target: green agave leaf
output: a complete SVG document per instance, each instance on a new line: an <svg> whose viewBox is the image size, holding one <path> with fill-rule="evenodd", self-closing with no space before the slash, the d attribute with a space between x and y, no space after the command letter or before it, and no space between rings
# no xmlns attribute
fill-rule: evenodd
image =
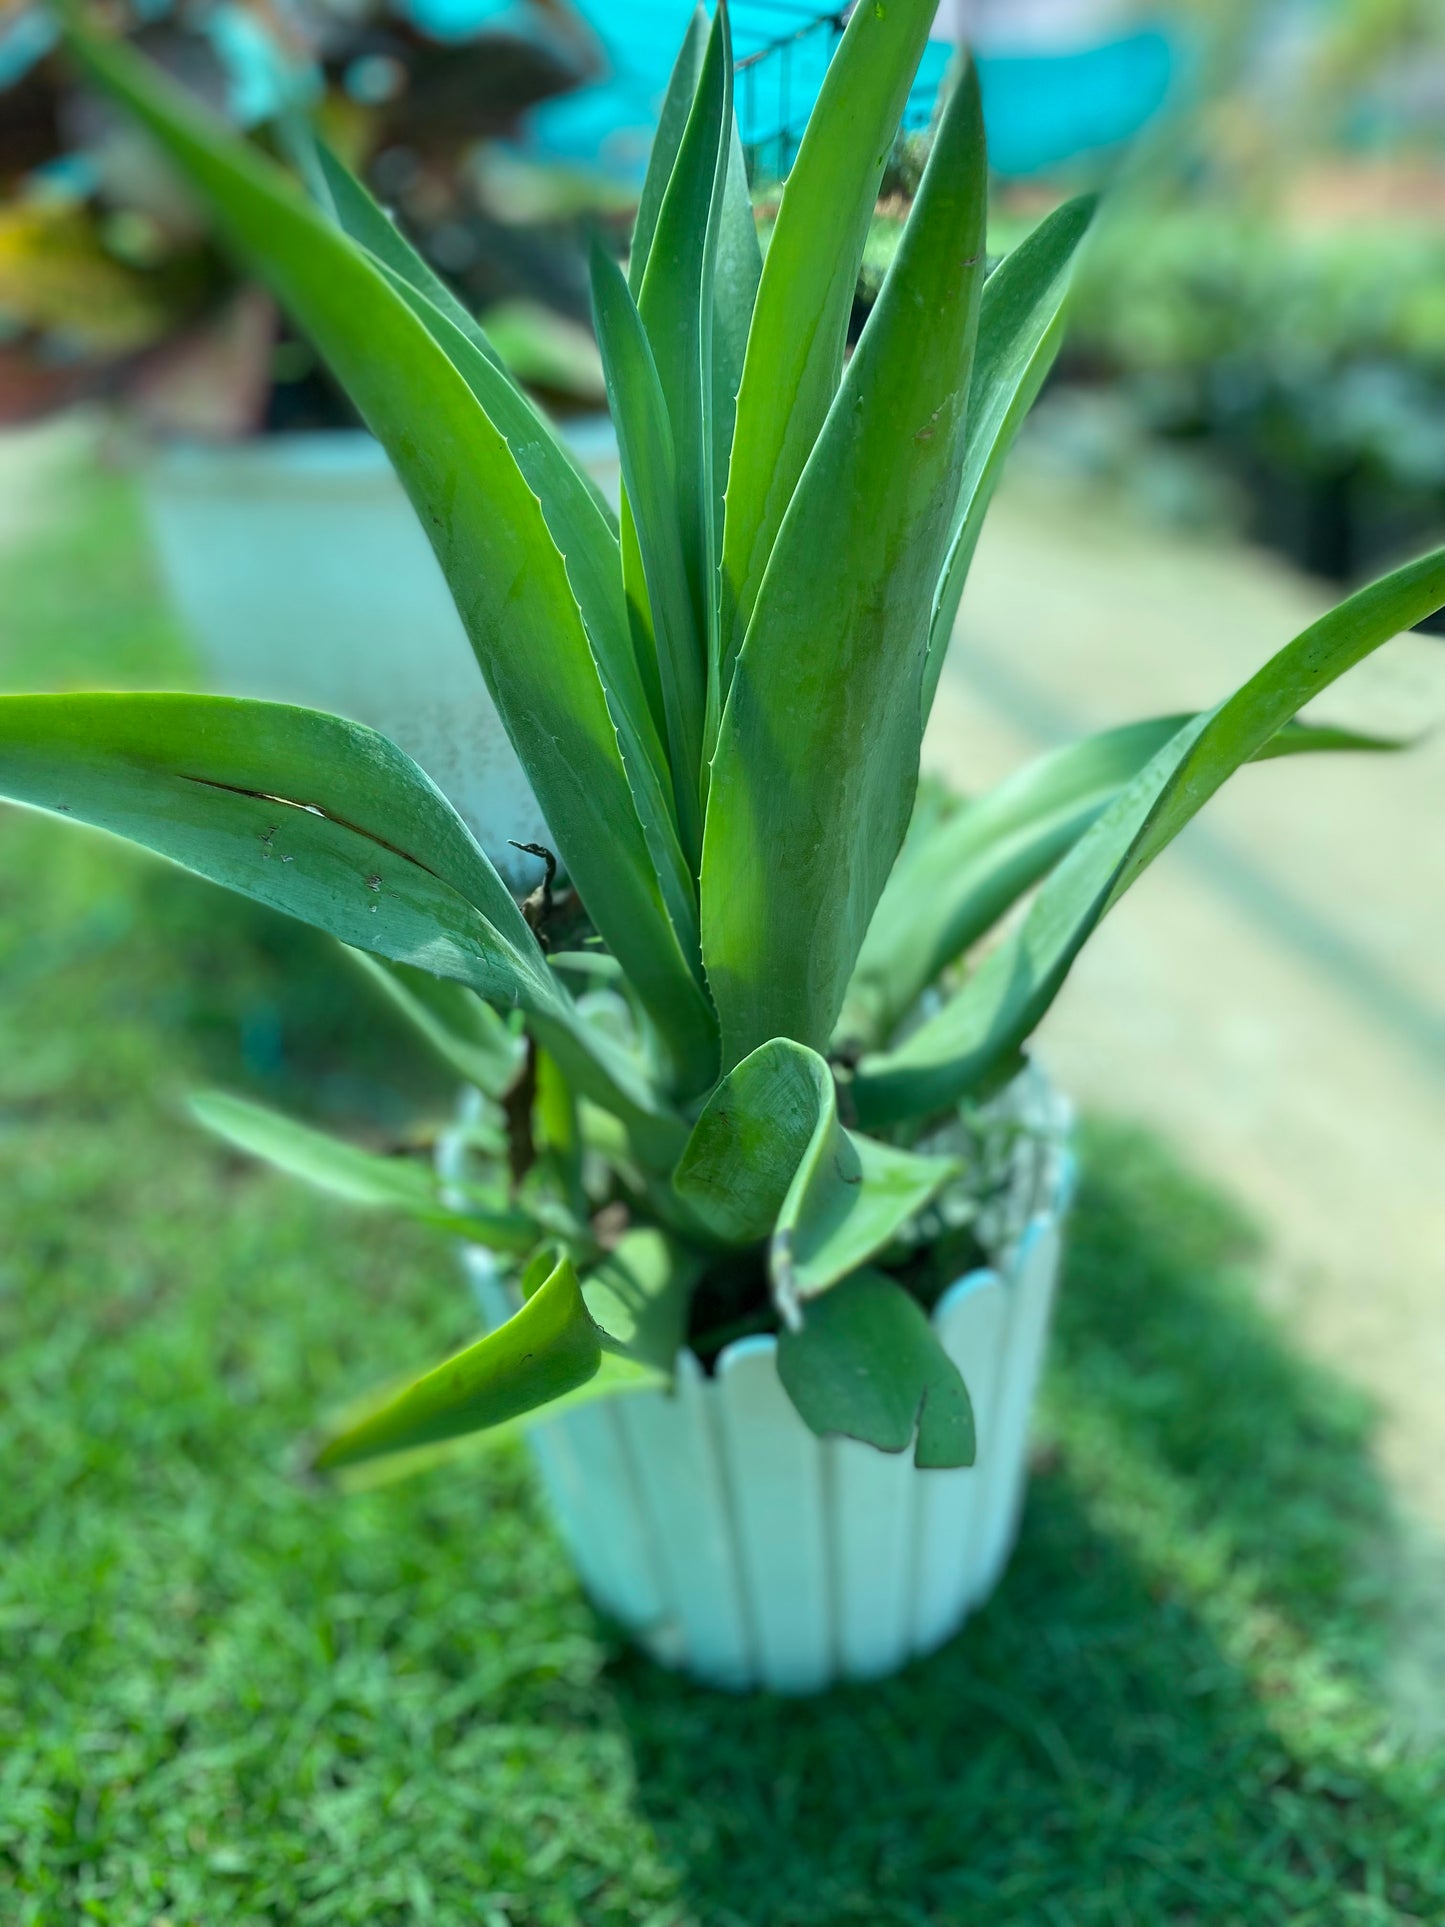
<svg viewBox="0 0 1445 1927"><path fill-rule="evenodd" d="M987 168L976 79L970 68L949 102L898 254L783 523L734 674L713 765L702 867L704 959L722 1027L725 1070L770 1037L787 1036L822 1049L831 1035L860 945L908 826L919 764L924 638L963 460L968 384L982 273Z"/></svg>
<svg viewBox="0 0 1445 1927"><path fill-rule="evenodd" d="M358 178L321 139L315 139L317 161L334 214L344 232L423 297L461 331L506 380L526 406L531 405L517 388L478 320L428 264Z"/></svg>
<svg viewBox="0 0 1445 1927"><path fill-rule="evenodd" d="M346 951L390 1003L399 1010L450 1068L495 1100L500 1100L514 1083L525 1058L525 1042L516 1027L464 985L360 950Z"/></svg>
<svg viewBox="0 0 1445 1927"><path fill-rule="evenodd" d="M317 162L331 208L344 231L424 302L416 308L423 321L434 308L459 330L508 383L520 404L536 417L616 541L616 520L609 504L545 415L516 383L478 320L426 262L356 176L319 139L315 143ZM505 424L493 414L493 422L514 442Z"/></svg>
<svg viewBox="0 0 1445 1927"><path fill-rule="evenodd" d="M972 557L1004 460L1053 363L1063 336L1062 310L1077 249L1089 227L1097 204L1094 196L1082 196L1056 209L1003 261L984 286L969 403L970 434L946 564L939 584L932 617L924 693L924 716L930 712Z"/></svg>
<svg viewBox="0 0 1445 1927"><path fill-rule="evenodd" d="M202 1124L235 1147L354 1205L396 1211L423 1223L481 1243L494 1250L525 1254L533 1249L544 1232L537 1222L523 1212L477 1205L453 1210L442 1203L440 1182L433 1171L417 1163L369 1153L261 1105L223 1091L193 1095L190 1108Z"/></svg>
<svg viewBox="0 0 1445 1927"><path fill-rule="evenodd" d="M966 803L900 858L882 895L856 965L838 1030L847 1040L873 1042L887 1038L945 966L962 953L1051 868L1146 763L1189 719L1172 716L1124 726L1081 740L1031 762L975 802Z"/></svg>
<svg viewBox="0 0 1445 1927"><path fill-rule="evenodd" d="M85 68L144 124L211 207L229 241L255 266L329 362L393 461L441 561L496 705L528 775L572 881L666 1037L683 1085L705 1086L715 1060L712 1014L675 940L628 781L614 723L566 569L533 491L497 429L404 294L366 254L302 199L286 176L204 113L132 51L71 26L66 36Z"/></svg>
<svg viewBox="0 0 1445 1927"><path fill-rule="evenodd" d="M678 823L694 865L701 851L700 775L705 701L704 650L688 580L685 537L679 510L675 453L667 406L649 341L620 269L599 243L592 251L593 312L620 454L623 483L638 541L657 663Z"/></svg>
<svg viewBox="0 0 1445 1927"><path fill-rule="evenodd" d="M640 545L631 508L624 488L621 495L620 518L620 545L625 599L638 675L646 691L659 741L665 740L666 717L658 665L658 651L653 627Z"/></svg>
<svg viewBox="0 0 1445 1927"><path fill-rule="evenodd" d="M332 157L326 156L327 172L346 231L377 255L379 265L457 369L494 426L502 431L518 468L536 494L580 608L618 738L633 799L683 961L702 989L695 869L701 827L694 793L687 854L683 851L671 776L639 666L623 589L620 550L611 511L540 412L512 382L481 329L413 251L361 185ZM706 1007L699 1016L705 1034L713 1025Z"/></svg>
<svg viewBox="0 0 1445 1927"><path fill-rule="evenodd" d="M956 1160L920 1155L841 1128L834 1107L823 1119L805 1151L778 1216L770 1247L770 1267L775 1298L785 1318L795 1320L798 1304L834 1286L889 1244L911 1217L924 1208L962 1167Z"/></svg>
<svg viewBox="0 0 1445 1927"><path fill-rule="evenodd" d="M580 1089L621 1118L650 1169L670 1169L685 1136L680 1120L661 1104L633 1062L584 1020L548 968L517 906L455 812L421 770L378 733L339 718L285 705L213 696L103 694L0 696L0 796L120 834L198 874L322 929L350 945L465 984L503 1009L519 1008Z"/></svg>
<svg viewBox="0 0 1445 1927"><path fill-rule="evenodd" d="M736 118L732 116L726 132L726 164L721 196L715 211L717 226L712 344L713 354L711 462L713 487L715 556L721 556L724 515L723 493L729 470L737 402L762 268L762 256Z"/></svg>
<svg viewBox="0 0 1445 1927"><path fill-rule="evenodd" d="M629 288L635 300L640 293L664 196L670 183L699 84L709 32L707 14L699 4L690 17L666 90L639 200L631 244L628 273Z"/></svg>
<svg viewBox="0 0 1445 1927"><path fill-rule="evenodd" d="M604 1352L597 1372L583 1384L544 1405L493 1426L487 1430L395 1452L336 1469L329 1477L343 1495L375 1490L444 1465L455 1465L482 1452L522 1439L533 1424L546 1423L601 1399L628 1395L642 1391L667 1391L673 1375L618 1354ZM369 1413L377 1402L373 1396L358 1408Z"/></svg>
<svg viewBox="0 0 1445 1927"><path fill-rule="evenodd" d="M690 671L698 692L698 756L701 748L702 693L706 684L709 639L714 621L714 483L711 458L712 329L718 210L726 178L732 119L732 61L727 6L720 4L713 20L692 105L663 198L636 305L650 344L672 434L677 500L697 657ZM676 640L653 609L654 636L660 660ZM669 676L664 663L661 682L666 702ZM700 783L700 763L687 772ZM684 668L677 664L672 674L681 681Z"/></svg>
<svg viewBox="0 0 1445 1927"><path fill-rule="evenodd" d="M340 937L345 942L462 980L504 1007L545 1008L561 1003L532 934L502 882L451 807L422 771L382 736L355 723L302 708L223 697L161 694L0 696L0 795L123 835L185 867Z"/></svg>
<svg viewBox="0 0 1445 1927"><path fill-rule="evenodd" d="M717 246L714 280L710 414L710 488L713 511L711 580L714 591L709 609L707 693L703 758L704 786L709 779L725 693L722 667L723 619L716 595L724 531L725 489L730 464L737 401L762 265L761 251L736 118L730 117L725 177L716 210Z"/></svg>
<svg viewBox="0 0 1445 1927"><path fill-rule="evenodd" d="M991 953L959 992L899 1048L863 1059L851 1088L861 1121L872 1126L944 1109L972 1089L1022 1044L1048 1009L1085 941L1109 909L1236 769L1262 751L1300 708L1371 651L1445 605L1445 548L1359 591L1313 624L1216 709L1187 723L1126 788L1051 874L1018 931Z"/></svg>
<svg viewBox="0 0 1445 1927"><path fill-rule="evenodd" d="M986 933L1058 861L1158 751L1192 719L1186 713L1130 724L1085 738L1034 760L976 801L965 804L920 839L911 837L887 884L859 956L839 1026L839 1037L851 1043L885 1040L942 970ZM1312 751L1398 749L1404 743L1337 727L1291 723L1252 760Z"/></svg>
<svg viewBox="0 0 1445 1927"><path fill-rule="evenodd" d="M833 1075L819 1054L783 1038L760 1047L720 1083L698 1121L673 1177L676 1192L709 1230L728 1244L745 1245L772 1237L771 1260L775 1293L786 1316L796 1317L798 1300L826 1289L882 1249L960 1168L954 1160L921 1156L851 1134L839 1123Z"/></svg>
<svg viewBox="0 0 1445 1927"><path fill-rule="evenodd" d="M759 281L738 394L728 480L722 560L721 680L723 697L786 510L837 391L859 267L884 168L936 10L930 0L890 0L855 7L831 63L789 176Z"/></svg>
<svg viewBox="0 0 1445 1927"><path fill-rule="evenodd" d="M693 872L681 853L671 803L667 764L638 671L623 592L618 541L612 513L544 416L514 383L478 323L408 243L358 180L322 147L319 156L342 228L368 251L460 373L490 421L503 433L517 466L539 500L582 614L618 731L628 775L673 923L697 973L697 907Z"/></svg>
<svg viewBox="0 0 1445 1927"><path fill-rule="evenodd" d="M484 356L420 296L398 282L398 289L423 319L494 424L503 430L516 465L538 498L576 598L622 754L622 761L676 941L678 959L696 979L700 1026L710 1034L713 1022L702 988L698 910L695 876L697 827L693 825L690 855L682 849L668 758L658 734L638 664L623 588L618 541L593 505L585 486L541 418Z"/></svg>
<svg viewBox="0 0 1445 1927"><path fill-rule="evenodd" d="M877 1271L863 1271L844 1281L807 1310L801 1329L782 1333L778 1347L778 1374L803 1422L818 1436L845 1435L895 1454L914 1444L914 1464L923 1468L971 1466L976 1455L972 1407L963 1378L944 1349L922 1307L896 1282Z"/></svg>
<svg viewBox="0 0 1445 1927"><path fill-rule="evenodd" d="M697 91L709 29L705 13L699 5L692 14L668 86L650 156L636 218L628 268L629 290L635 300L640 294L658 218ZM624 586L636 659L660 735L666 733L666 718L644 568L631 508L624 489L621 519L621 546Z"/></svg>
<svg viewBox="0 0 1445 1927"><path fill-rule="evenodd" d="M386 1454L407 1451L502 1424L576 1390L596 1375L603 1354L598 1331L587 1311L572 1261L564 1257L505 1324L404 1387L378 1399L370 1411L333 1431L313 1456L314 1469L324 1473Z"/></svg>

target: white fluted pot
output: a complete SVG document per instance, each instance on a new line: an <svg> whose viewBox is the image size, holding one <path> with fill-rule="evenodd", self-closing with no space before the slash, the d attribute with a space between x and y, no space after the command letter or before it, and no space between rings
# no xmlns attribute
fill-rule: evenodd
<svg viewBox="0 0 1445 1927"><path fill-rule="evenodd" d="M362 431L330 431L263 437L235 445L179 444L157 449L142 468L143 489L163 573L175 604L198 648L208 684L224 693L292 702L339 713L384 732L418 762L451 800L495 864L516 882L535 869L509 843L548 841L542 815L489 697L437 560L381 447ZM605 466L607 447L592 451Z"/></svg>
<svg viewBox="0 0 1445 1927"><path fill-rule="evenodd" d="M675 1393L648 1391L601 1399L530 1427L528 1438L564 1541L588 1594L657 1660L719 1687L809 1694L842 1679L877 1679L946 1642L997 1584L1014 1545L1025 1491L1029 1420L1045 1348L1073 1170L1064 1107L1050 1099L1048 1135L1031 1146L1012 1216L1015 1229L991 1268L972 1271L945 1292L932 1315L943 1344L965 1376L974 1407L978 1457L967 1470L918 1470L907 1453L889 1456L851 1440L815 1438L795 1412L777 1375L775 1337L749 1337L725 1347L710 1375L689 1350L679 1354ZM465 1261L484 1316L498 1320L511 1310L488 1253L472 1249Z"/></svg>

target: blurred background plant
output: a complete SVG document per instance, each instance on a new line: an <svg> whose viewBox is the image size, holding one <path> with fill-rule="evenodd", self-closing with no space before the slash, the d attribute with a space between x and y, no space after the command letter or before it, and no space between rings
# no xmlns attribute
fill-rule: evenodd
<svg viewBox="0 0 1445 1927"><path fill-rule="evenodd" d="M1168 52L1169 88L1134 151L1086 142L1065 154L1018 140L1011 167L996 177L990 252L1007 253L1068 187L1111 177L1111 197L1078 279L1068 339L1031 435L1045 464L1112 487L1163 520L1214 522L1281 551L1305 571L1349 583L1439 537L1445 521L1445 10L1429 0L1327 0L1288 6L1177 3L1146 11ZM1098 7L1037 4L1010 15L985 3L967 7L982 34L985 103L1008 116L1022 57L988 59L991 32L1013 47L1041 18L1066 39ZM881 285L929 137L916 131L899 142L859 278L855 337ZM1072 55L1076 62L1134 46L1128 38ZM1111 10L1121 29L1132 9Z"/></svg>
<svg viewBox="0 0 1445 1927"><path fill-rule="evenodd" d="M283 154L294 151L294 117L306 114L366 178L474 310L489 313L494 333L522 374L559 402L596 403L601 389L590 339L577 215L608 204L605 182L580 195L562 181L526 194L516 166L498 174L488 155L531 107L595 78L601 55L591 31L566 0L479 0L460 8L441 0L159 0L111 8L145 52L240 126L259 132ZM0 421L21 421L82 398L122 395L145 423L162 431L219 435L348 424L355 418L306 345L282 324L270 300L239 279L213 243L204 217L144 145L53 50L54 27L46 11L6 0L0 25Z"/></svg>
<svg viewBox="0 0 1445 1927"><path fill-rule="evenodd" d="M1111 395L1114 411L1169 444L1204 450L1235 484L1247 532L1285 551L1312 573L1351 581L1384 557L1403 552L1445 521L1445 225L1407 211L1378 222L1311 221L1281 208L1239 209L1214 202L1179 207L1166 222L1145 211L1107 226L1081 282L1062 382L1095 397Z"/></svg>
<svg viewBox="0 0 1445 1927"><path fill-rule="evenodd" d="M1196 26L1194 84L1123 171L1117 206L1081 276L1070 339L1057 381L1088 404L1074 410L1074 449L1106 464L1111 435L1118 465L1130 461L1140 435L1205 457L1236 529L1283 552L1301 568L1336 581L1354 581L1445 529L1445 176L1441 130L1445 98L1445 12L1424 0L1339 0L1314 6L1178 11Z"/></svg>

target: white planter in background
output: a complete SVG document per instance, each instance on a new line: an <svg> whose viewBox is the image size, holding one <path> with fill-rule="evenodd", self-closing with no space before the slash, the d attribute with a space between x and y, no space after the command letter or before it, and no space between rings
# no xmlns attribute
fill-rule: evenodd
<svg viewBox="0 0 1445 1927"><path fill-rule="evenodd" d="M1073 1170L1066 1108L1050 1096L1043 1136L1023 1148L1009 1235L994 1265L959 1279L938 1302L933 1321L972 1394L978 1442L976 1464L960 1471L917 1470L908 1452L894 1457L842 1438L819 1440L799 1420L777 1376L773 1337L748 1337L725 1348L710 1376L689 1350L679 1355L675 1393L643 1392L599 1400L530 1427L527 1437L566 1545L588 1594L658 1661L718 1687L808 1694L840 1680L880 1678L947 1641L994 1588L1014 1546L1025 1490L1029 1419L1045 1348ZM468 1250L467 1270L485 1319L496 1324L512 1309L488 1253Z"/></svg>
<svg viewBox="0 0 1445 1927"><path fill-rule="evenodd" d="M236 445L180 444L157 450L144 469L145 495L169 591L199 648L208 684L225 693L287 701L342 714L381 730L416 760L445 792L497 866L518 880L535 870L508 842L547 842L546 825L489 697L437 561L382 449L360 430L264 437ZM582 457L605 467L608 448L595 436Z"/></svg>

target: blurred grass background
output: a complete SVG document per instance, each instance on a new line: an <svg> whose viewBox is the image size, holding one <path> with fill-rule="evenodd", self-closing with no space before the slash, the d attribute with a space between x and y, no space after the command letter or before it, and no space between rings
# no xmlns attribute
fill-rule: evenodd
<svg viewBox="0 0 1445 1927"><path fill-rule="evenodd" d="M957 1642L894 1682L793 1705L723 1699L667 1677L629 1654L580 1597L515 1449L348 1502L313 1496L289 1476L290 1443L322 1405L469 1335L469 1310L445 1242L353 1214L233 1160L184 1121L179 1095L201 1080L247 1085L381 1141L425 1128L449 1101L320 939L86 832L7 809L0 818L0 1460L0 1914L19 1923L443 1923L445 1927L884 1927L1277 1922L1320 1927L1445 1920L1445 1744L1417 1734L1391 1695L1401 1552L1390 1501L1370 1463L1371 1412L1358 1394L1293 1354L1255 1299L1259 1243L1237 1214L1136 1131L1093 1125L1021 1550L998 1596ZM57 687L183 680L187 657L160 600L128 482L65 458L0 553L0 687Z"/></svg>

